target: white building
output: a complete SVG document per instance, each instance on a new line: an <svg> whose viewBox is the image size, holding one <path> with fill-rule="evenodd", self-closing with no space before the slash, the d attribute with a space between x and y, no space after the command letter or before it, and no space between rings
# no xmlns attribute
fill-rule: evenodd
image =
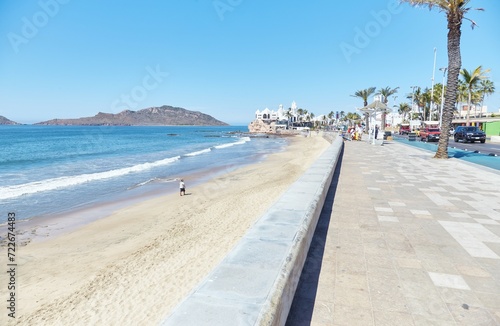
<svg viewBox="0 0 500 326"><path fill-rule="evenodd" d="M288 110L284 109L282 104L280 104L278 110L276 111L266 108L263 110L257 110L255 113L255 119L262 120L268 122L285 121L296 122L298 117L297 109L297 105L295 101L293 101L290 110L291 118L287 114Z"/></svg>
<svg viewBox="0 0 500 326"><path fill-rule="evenodd" d="M480 106L472 105L470 110L469 113L470 117L482 117L487 115L488 110L487 106ZM467 116L468 106L467 104L462 104L461 107L461 111L459 108L458 113L458 114L460 118L464 118Z"/></svg>

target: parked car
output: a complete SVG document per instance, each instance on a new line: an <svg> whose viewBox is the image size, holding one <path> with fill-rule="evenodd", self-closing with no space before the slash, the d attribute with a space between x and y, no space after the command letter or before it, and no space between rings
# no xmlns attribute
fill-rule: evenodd
<svg viewBox="0 0 500 326"><path fill-rule="evenodd" d="M471 142L480 141L481 143L485 143L486 137L486 135L484 131L483 131L477 127L473 126L460 126L456 128L454 135L454 141L458 143L461 139L464 142Z"/></svg>
<svg viewBox="0 0 500 326"><path fill-rule="evenodd" d="M428 142L433 141L438 141L440 136L440 129L438 128L425 128L421 130L420 129L419 136L422 141L425 140Z"/></svg>
<svg viewBox="0 0 500 326"><path fill-rule="evenodd" d="M411 131L410 126L409 124L401 124L400 128L399 129L399 133L400 135L404 135L409 133Z"/></svg>

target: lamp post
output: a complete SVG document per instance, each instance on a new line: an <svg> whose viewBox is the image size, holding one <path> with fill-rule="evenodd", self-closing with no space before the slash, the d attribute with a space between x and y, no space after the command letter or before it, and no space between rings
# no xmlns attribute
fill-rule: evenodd
<svg viewBox="0 0 500 326"><path fill-rule="evenodd" d="M442 124L442 120L444 104L444 98L445 76L448 68L447 67L443 67L438 70L443 71L442 92L441 101L440 113L439 128L441 128Z"/></svg>
<svg viewBox="0 0 500 326"><path fill-rule="evenodd" d="M395 126L394 125L394 113L391 108L391 127ZM393 108L396 104L396 100L398 96L393 96Z"/></svg>
<svg viewBox="0 0 500 326"><path fill-rule="evenodd" d="M432 110L434 105L433 101L434 89L435 71L436 67L436 54L437 50L438 49L434 48L434 61L432 78L431 95L431 101L429 111L429 115L428 120L430 121L432 118ZM425 113L425 110L424 111Z"/></svg>
<svg viewBox="0 0 500 326"><path fill-rule="evenodd" d="M410 120L410 128L412 128L413 127L411 122L413 121L413 117L414 101L414 92L415 88L419 87L417 86L411 86L412 92L412 101L411 105Z"/></svg>

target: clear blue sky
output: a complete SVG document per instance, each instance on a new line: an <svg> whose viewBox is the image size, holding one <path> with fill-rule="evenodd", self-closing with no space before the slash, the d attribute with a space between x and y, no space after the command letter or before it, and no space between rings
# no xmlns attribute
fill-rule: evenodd
<svg viewBox="0 0 500 326"><path fill-rule="evenodd" d="M0 0L0 114L18 122L29 123L56 118L74 118L94 115L98 112L118 113L126 108L136 110L152 106L171 105L204 112L231 124L249 124L257 109L277 109L280 103L288 108L293 100L302 108L319 115L334 111L353 112L362 105L359 99L349 96L357 90L369 87L401 87L396 102L405 101L413 85L431 87L434 53L437 47L436 83L443 81L439 68L447 65L445 14L438 11L411 7L405 3L396 8L397 0L306 1L222 0L167 0L127 1L66 0L12 1ZM486 12L471 12L468 16L480 25L472 31L468 22L464 22L462 38L463 68L472 69L480 65L491 70L490 76L499 91L485 101L490 112L498 112L500 107L500 0L471 0L471 6L486 8ZM359 30L370 35L361 37Z"/></svg>

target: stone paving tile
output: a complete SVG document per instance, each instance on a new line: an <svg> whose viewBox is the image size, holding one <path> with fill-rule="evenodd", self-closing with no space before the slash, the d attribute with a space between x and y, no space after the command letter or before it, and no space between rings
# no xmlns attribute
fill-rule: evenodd
<svg viewBox="0 0 500 326"><path fill-rule="evenodd" d="M375 325L386 326L391 326L412 325L413 323L413 319L411 314L402 312L392 311L385 311L387 310L380 311L374 310L374 319Z"/></svg>
<svg viewBox="0 0 500 326"><path fill-rule="evenodd" d="M496 325L494 318L488 310L483 308L477 307L468 307L464 308L464 306L454 305L448 304L448 308L451 312L458 326L459 325L466 325L485 326Z"/></svg>
<svg viewBox="0 0 500 326"><path fill-rule="evenodd" d="M500 174L452 159L443 161L432 159L433 153L395 143L374 146L364 142L346 142L344 154L327 198L330 206L328 221L321 228L328 228L328 238L322 241L322 254L311 253L314 262L307 260L286 325L455 325L500 325L500 233Z"/></svg>

